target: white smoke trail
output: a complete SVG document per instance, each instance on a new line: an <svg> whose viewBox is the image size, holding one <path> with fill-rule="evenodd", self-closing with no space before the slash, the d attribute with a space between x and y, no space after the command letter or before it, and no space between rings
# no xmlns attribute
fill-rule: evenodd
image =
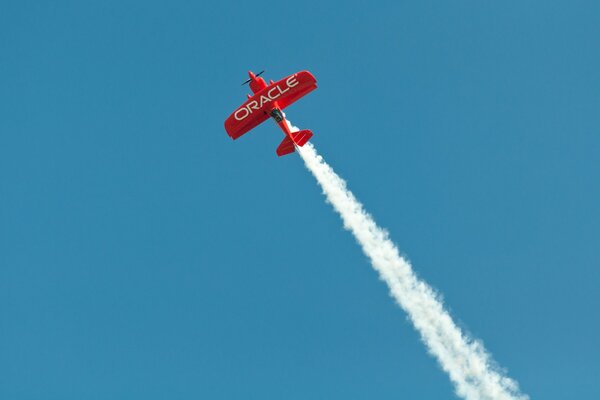
<svg viewBox="0 0 600 400"><path fill-rule="evenodd" d="M316 151L310 142L301 148L297 148L306 166L316 178L328 201L341 216L345 229L351 231L374 267L390 288L390 292L397 302L407 313L430 353L436 358L455 386L457 395L469 400L481 399L492 400L516 399L525 400L528 396L521 394L515 381L501 374L481 343L465 335L453 321L433 289L415 275L410 264L400 256L398 249L390 240L386 231L376 225L372 217L364 210L362 205L346 187L345 181L338 176Z"/></svg>

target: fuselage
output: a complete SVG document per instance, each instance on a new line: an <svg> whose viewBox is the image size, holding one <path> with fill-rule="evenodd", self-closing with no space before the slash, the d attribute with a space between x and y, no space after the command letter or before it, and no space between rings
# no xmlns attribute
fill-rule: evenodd
<svg viewBox="0 0 600 400"><path fill-rule="evenodd" d="M282 89L281 87L275 86L268 91L265 96L261 96L260 100L260 104L257 104L257 108L262 109L264 104L267 102L271 102L272 107L270 107L269 115L277 124L288 137L291 133L289 126L282 111L278 108L276 99L290 89L298 84L296 80L292 77L286 81L286 87ZM251 71L247 71L250 79L249 85L253 93L255 94L268 87L266 81L262 77L258 77ZM271 85L275 83L271 79L270 83Z"/></svg>
<svg viewBox="0 0 600 400"><path fill-rule="evenodd" d="M301 147L309 141L313 134L310 130L303 130L293 129L282 111L313 90L317 88L316 79L309 71L300 71L275 82L271 80L268 84L261 76L262 72L255 74L249 70L249 78L244 84L248 83L252 94L247 95L248 99L232 113L225 121L225 130L232 139L237 139L259 125L270 117L274 120L286 136L275 150L278 156L289 154L295 151L296 147Z"/></svg>

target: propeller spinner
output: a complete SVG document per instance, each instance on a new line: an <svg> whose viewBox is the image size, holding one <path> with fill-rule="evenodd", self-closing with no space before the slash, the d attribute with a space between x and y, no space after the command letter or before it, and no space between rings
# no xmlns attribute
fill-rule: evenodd
<svg viewBox="0 0 600 400"><path fill-rule="evenodd" d="M251 83L252 78L251 78L247 80L243 83L242 82L242 86L249 83L250 81ZM264 70L262 70L262 71L255 75L255 77L258 77L266 71Z"/></svg>

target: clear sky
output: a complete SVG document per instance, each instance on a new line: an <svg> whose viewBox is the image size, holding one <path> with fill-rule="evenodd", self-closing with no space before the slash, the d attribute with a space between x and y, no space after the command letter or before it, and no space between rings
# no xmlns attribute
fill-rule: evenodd
<svg viewBox="0 0 600 400"><path fill-rule="evenodd" d="M246 71L266 69L265 78L274 80L306 68L316 76L319 88L286 111L293 124L314 131L313 143L405 253L419 275L442 293L446 304L461 327L482 340L496 359L533 399L597 398L600 394L598 377L600 205L600 4L596 1L429 1L175 2L39 2L3 1L0 18L0 399L453 399L452 386L354 242L296 154L278 159L274 152L283 135L270 120L234 143L225 133L222 122L246 97Z"/></svg>

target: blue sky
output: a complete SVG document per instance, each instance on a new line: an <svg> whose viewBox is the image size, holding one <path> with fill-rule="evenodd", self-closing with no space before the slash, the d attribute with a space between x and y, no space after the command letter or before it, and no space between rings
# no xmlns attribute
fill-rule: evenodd
<svg viewBox="0 0 600 400"><path fill-rule="evenodd" d="M598 376L600 205L600 56L600 5L591 1L474 2L277 2L16 2L8 1L0 12L0 373L0 397L8 399L321 398L340 399L455 398L448 379L425 350L413 328L334 213L297 155L278 158L274 155L282 133L270 121L233 143L223 130L223 121L246 97L246 71L266 69L265 78L274 80L306 68L314 74L320 87L286 112L292 123L314 131L313 143L410 259L419 275L442 293L448 308L461 326L483 342L496 359L533 399L595 398L600 392Z"/></svg>

